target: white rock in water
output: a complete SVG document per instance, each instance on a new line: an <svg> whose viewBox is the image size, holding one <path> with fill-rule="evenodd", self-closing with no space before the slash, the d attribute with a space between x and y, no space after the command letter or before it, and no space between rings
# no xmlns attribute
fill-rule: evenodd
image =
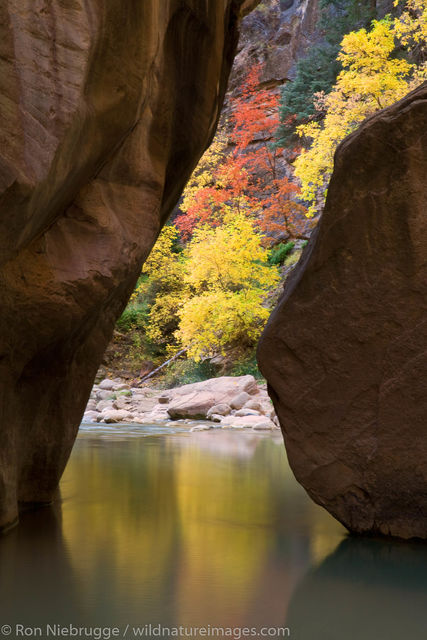
<svg viewBox="0 0 427 640"><path fill-rule="evenodd" d="M113 410L105 411L102 415L102 417L107 424L112 423L116 423L121 422L132 419L133 415L130 412L122 410L117 410L111 409Z"/></svg>
<svg viewBox="0 0 427 640"><path fill-rule="evenodd" d="M266 420L261 421L258 423L252 425L253 430L260 430L258 431L267 430L273 430L277 429L276 425L270 420L268 419L264 419Z"/></svg>
<svg viewBox="0 0 427 640"><path fill-rule="evenodd" d="M99 415L98 411L90 410L88 411L86 411L83 416L83 421L88 422L96 422Z"/></svg>
<svg viewBox="0 0 427 640"><path fill-rule="evenodd" d="M213 426L207 425L199 425L192 427L190 430L190 432L197 432L210 430L214 427Z"/></svg>
<svg viewBox="0 0 427 640"><path fill-rule="evenodd" d="M254 416L260 416L260 412L256 410L243 407L243 408L238 410L235 412L235 416L239 417Z"/></svg>

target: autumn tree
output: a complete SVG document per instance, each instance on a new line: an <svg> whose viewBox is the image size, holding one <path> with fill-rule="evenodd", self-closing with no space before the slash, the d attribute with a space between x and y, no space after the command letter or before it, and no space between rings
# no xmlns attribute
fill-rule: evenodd
<svg viewBox="0 0 427 640"><path fill-rule="evenodd" d="M376 16L376 3L357 0L319 0L319 17L316 29L323 35L322 40L310 47L306 55L297 61L294 79L282 87L279 107L280 123L277 133L281 145L289 147L300 147L301 143L296 132L296 128L311 119L319 119L323 114L319 112L316 97L321 91L326 94L330 92L342 67L337 57L340 47L341 40L346 33L364 27L368 27L370 23Z"/></svg>
<svg viewBox="0 0 427 640"><path fill-rule="evenodd" d="M187 347L189 356L197 360L203 357L213 355L237 344L246 347L255 345L269 314L266 298L269 291L277 284L279 277L277 268L267 265L268 251L262 246L260 235L254 231L253 222L243 213L226 216L222 224L215 228L205 225L197 228L185 251L186 263L185 281L189 292L179 311L180 322L177 336L182 345Z"/></svg>
<svg viewBox="0 0 427 640"><path fill-rule="evenodd" d="M296 183L284 176L281 167L282 151L274 140L279 123L279 96L271 91L259 88L262 66L258 64L251 68L243 84L241 95L232 102L234 125L231 138L235 145L234 158L240 160L250 177L246 191L251 199L258 203L258 225L271 245L280 233L293 238L306 238L305 229L307 225L305 217L306 210L297 200L299 189Z"/></svg>
<svg viewBox="0 0 427 640"><path fill-rule="evenodd" d="M341 140L357 128L366 117L402 98L409 90L421 82L424 76L424 69L409 62L405 58L395 56L396 38L400 35L397 26L402 24L399 19L393 20L389 17L380 21L373 21L371 30L362 29L348 34L343 38L338 58L343 68L332 91L328 95L322 94L317 95L317 108L327 114L323 121L313 121L298 127L298 133L307 140L311 140L310 149L302 152L295 162L295 173L301 181L303 198L311 203L310 211L314 213L322 202L332 170L334 151Z"/></svg>
<svg viewBox="0 0 427 640"><path fill-rule="evenodd" d="M232 187L236 190L236 186L244 176L230 175L233 182L232 186L224 171L221 177L221 169L225 164L229 154L227 136L224 130L220 130L209 147L202 157L185 188L180 206L181 214L176 217L175 223L184 241L190 238L196 226L200 224L209 224L214 226L220 223L223 217L223 204L232 197L230 191L234 194Z"/></svg>
<svg viewBox="0 0 427 640"><path fill-rule="evenodd" d="M174 335L179 323L178 310L187 289L184 277L185 273L184 260L178 244L178 229L173 225L167 225L163 229L153 249L143 267L140 281L131 298L131 304L136 304L138 300L144 303L146 308L146 315L143 329L147 338L161 350L166 350L175 344Z"/></svg>
<svg viewBox="0 0 427 640"><path fill-rule="evenodd" d="M270 91L260 88L261 65L253 65L243 83L240 95L231 102L232 114L230 120L232 128L229 142L223 130L219 134L203 157L185 190L181 209L184 213L175 219L184 239L188 239L196 226L204 222L216 227L230 212L244 213L255 220L266 242L271 244L281 234L294 238L305 237L304 230L306 224L304 207L297 201L298 186L283 175L280 165L281 151L275 142L274 135L278 125L278 96Z"/></svg>

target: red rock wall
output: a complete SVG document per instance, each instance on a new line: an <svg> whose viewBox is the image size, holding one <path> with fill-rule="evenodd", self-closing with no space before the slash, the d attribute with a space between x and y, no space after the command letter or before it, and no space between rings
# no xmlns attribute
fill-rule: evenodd
<svg viewBox="0 0 427 640"><path fill-rule="evenodd" d="M143 0L75 0L71 2L35 0L0 0L0 309L0 400L2 427L0 438L0 526L16 521L19 503L50 501L66 464L100 359L111 336L113 327L133 288L142 265L191 172L214 133L236 44L240 4L239 0Z"/></svg>

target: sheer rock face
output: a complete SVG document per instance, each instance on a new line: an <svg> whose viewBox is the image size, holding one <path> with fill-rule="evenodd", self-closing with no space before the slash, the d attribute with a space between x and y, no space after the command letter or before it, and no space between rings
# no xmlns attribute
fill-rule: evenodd
<svg viewBox="0 0 427 640"><path fill-rule="evenodd" d="M314 499L354 532L427 538L427 491L426 382L427 228L427 87L426 83L397 104L373 116L341 144L335 156L335 167L320 228L310 241L266 329L259 348L259 358L282 426L289 459L297 479Z"/></svg>
<svg viewBox="0 0 427 640"><path fill-rule="evenodd" d="M0 526L6 526L16 521L19 503L50 502L69 455L95 374L116 320L134 286L142 264L194 166L214 133L236 44L240 0L127 0L92 0L54 1L0 0L0 304L0 398L2 428L0 438Z"/></svg>

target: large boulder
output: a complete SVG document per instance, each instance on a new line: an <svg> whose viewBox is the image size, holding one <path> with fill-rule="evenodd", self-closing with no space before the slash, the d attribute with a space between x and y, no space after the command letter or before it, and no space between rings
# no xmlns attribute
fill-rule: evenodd
<svg viewBox="0 0 427 640"><path fill-rule="evenodd" d="M167 410L171 419L198 419L208 417L210 409L218 405L225 405L229 406L233 399L243 393L248 398L252 395L258 393L258 387L256 381L253 376L248 375L238 377L226 376L215 378L200 382L186 385L168 391L172 398Z"/></svg>
<svg viewBox="0 0 427 640"><path fill-rule="evenodd" d="M372 117L342 143L336 153L334 171L320 228L311 240L287 285L283 296L269 322L259 346L259 361L283 429L289 460L296 477L312 497L352 531L405 537L427 537L426 334L427 277L427 83L396 104Z"/></svg>
<svg viewBox="0 0 427 640"><path fill-rule="evenodd" d="M9 0L0 4L0 270L0 373L2 429L0 439L0 527L16 522L19 502L36 503L51 501L70 453L100 360L116 323L135 284L142 265L199 158L214 134L237 41L241 4L240 0L170 0L162 2L155 0L78 0L43 3Z"/></svg>

